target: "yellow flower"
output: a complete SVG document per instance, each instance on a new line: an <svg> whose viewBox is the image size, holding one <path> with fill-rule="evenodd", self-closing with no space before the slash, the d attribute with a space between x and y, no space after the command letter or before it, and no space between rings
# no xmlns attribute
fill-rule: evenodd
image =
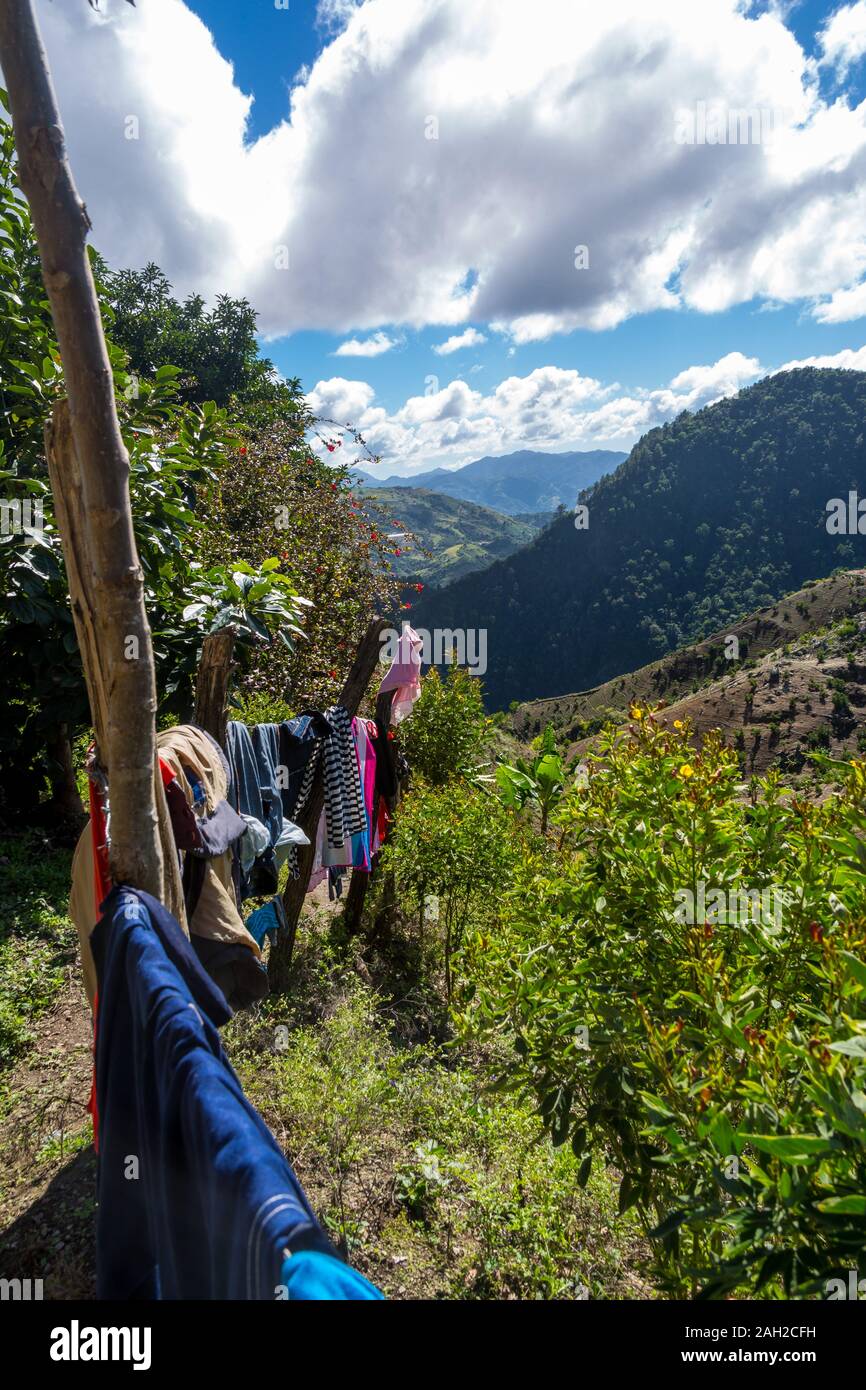
<svg viewBox="0 0 866 1390"><path fill-rule="evenodd" d="M632 718L639 721L643 719L643 711L637 706L632 706L629 711L631 719Z"/></svg>
<svg viewBox="0 0 866 1390"><path fill-rule="evenodd" d="M679 768L679 776L685 779L691 778L694 774L694 770L690 764L686 763Z"/></svg>
<svg viewBox="0 0 866 1390"><path fill-rule="evenodd" d="M683 722L680 720L675 720L673 726L675 729L679 730L683 728Z"/></svg>

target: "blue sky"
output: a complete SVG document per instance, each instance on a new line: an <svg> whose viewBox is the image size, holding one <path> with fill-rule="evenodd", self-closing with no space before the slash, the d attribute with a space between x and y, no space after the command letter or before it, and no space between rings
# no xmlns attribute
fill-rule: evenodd
<svg viewBox="0 0 866 1390"><path fill-rule="evenodd" d="M299 376L320 413L359 424L383 458L381 473L413 471L519 448L628 448L644 430L684 408L697 408L783 365L811 361L866 368L866 0L841 5L760 0L536 0L531 12L518 0L186 0L142 1L134 11L120 0L101 0L101 14L37 0L66 120L74 166L94 221L94 240L115 265L157 260L181 292L244 294L259 312L265 350L286 376ZM772 140L690 140L673 133L698 110L770 112ZM134 143L118 133L132 113L137 123ZM435 351L467 335L465 347Z"/></svg>

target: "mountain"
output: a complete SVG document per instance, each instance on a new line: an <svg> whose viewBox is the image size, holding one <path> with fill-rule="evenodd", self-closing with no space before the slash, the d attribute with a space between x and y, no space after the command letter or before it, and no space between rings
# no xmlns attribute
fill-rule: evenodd
<svg viewBox="0 0 866 1390"><path fill-rule="evenodd" d="M601 450L555 454L525 450L498 457L485 457L456 470L438 469L408 477L394 475L380 482L357 470L355 474L365 487L386 488L422 488L478 504L508 515L555 511L561 504L571 509L580 491L615 469L626 456L622 452Z"/></svg>
<svg viewBox="0 0 866 1390"><path fill-rule="evenodd" d="M510 517L473 503L419 488L377 488L365 490L364 501L382 509L387 518L388 531L410 531L415 539L397 540L396 547L402 552L392 562L395 570L404 579L422 580L426 584L441 586L511 554L533 538L550 517L544 514L521 519Z"/></svg>
<svg viewBox="0 0 866 1390"><path fill-rule="evenodd" d="M631 705L666 704L660 720L689 719L699 738L718 727L740 751L744 772L762 773L775 762L789 775L808 769L807 752L821 748L837 757L861 755L866 741L866 570L851 570L811 583L696 644L679 650L636 671L576 694L530 702L515 709L509 721L511 731L524 745L551 723L559 740L568 743L570 755L581 754L603 722L625 723Z"/></svg>
<svg viewBox="0 0 866 1390"><path fill-rule="evenodd" d="M805 368L774 376L694 414L687 413L644 436L616 472L585 493L589 526L577 530L573 516L562 516L516 554L424 598L413 615L416 627L487 630L486 687L489 706L590 687L703 637L816 578L866 562L866 535L830 533L828 502L847 499L866 479L866 372Z"/></svg>

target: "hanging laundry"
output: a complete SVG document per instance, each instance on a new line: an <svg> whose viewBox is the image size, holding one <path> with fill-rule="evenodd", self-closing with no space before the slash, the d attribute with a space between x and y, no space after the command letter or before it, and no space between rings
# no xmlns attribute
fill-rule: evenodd
<svg viewBox="0 0 866 1390"><path fill-rule="evenodd" d="M327 733L316 737L305 765L302 779L293 806L292 814L299 820L309 800L317 773L321 766L324 780L324 814L325 822L324 843L329 853L341 863L351 864L351 857L343 858L341 852L350 844L352 835L364 831L366 824L358 763L352 736L351 722L345 709L339 705L327 710L324 717ZM297 878L298 864L296 852L289 856L290 871ZM308 743L315 716L311 716L302 742Z"/></svg>
<svg viewBox="0 0 866 1390"><path fill-rule="evenodd" d="M196 818L203 850L189 852L184 856L183 883L192 943L206 969L215 977L234 1008L242 1008L266 996L268 983L260 948L245 927L239 912L233 874L233 851L246 830L246 823L229 801L230 765L220 746L206 732L189 724L162 731L157 739L160 758L172 769Z"/></svg>
<svg viewBox="0 0 866 1390"><path fill-rule="evenodd" d="M408 623L404 623L393 661L379 688L379 695L394 691L391 709L391 722L397 726L410 714L415 702L421 694L420 674L421 668L422 639Z"/></svg>
<svg viewBox="0 0 866 1390"><path fill-rule="evenodd" d="M281 1275L281 1283L290 1301L383 1299L381 1292L365 1280L366 1292L360 1294L357 1281L361 1277L352 1269L333 1257L311 1250L305 1250L287 1258L283 1265Z"/></svg>
<svg viewBox="0 0 866 1390"><path fill-rule="evenodd" d="M300 846L310 845L309 838L303 830L293 822L284 817L281 834L274 847L274 852L277 865L279 869Z"/></svg>
<svg viewBox="0 0 866 1390"><path fill-rule="evenodd" d="M246 920L245 926L260 946L263 946L265 938L269 936L273 939L288 925L281 897L276 896L268 903L252 912Z"/></svg>
<svg viewBox="0 0 866 1390"><path fill-rule="evenodd" d="M234 808L241 814L250 815L263 822L265 818L263 813L260 776L256 754L249 731L243 723L229 720L226 729L226 751L230 769L229 786L229 798Z"/></svg>
<svg viewBox="0 0 866 1390"><path fill-rule="evenodd" d="M175 832L183 860L182 875L186 915L193 944L209 971L218 973L221 986L235 1008L265 997L269 989L259 946L245 928L238 909L232 874L232 848L246 828L244 823L227 802L229 766L217 742L192 724L163 730L158 736L159 764ZM102 795L94 786L91 799L92 819L81 834L73 859L69 912L79 936L85 984L91 1006L95 1003L96 979L89 941L109 886L105 848L108 830L102 811ZM97 885L95 870L94 835L99 839L98 855L105 868ZM181 811L178 797L183 799L185 813Z"/></svg>
<svg viewBox="0 0 866 1390"><path fill-rule="evenodd" d="M358 762L349 716L343 707L336 706L326 712L333 729L331 737L323 741L326 833L326 843L331 850L340 849L352 835L365 829L366 825Z"/></svg>
<svg viewBox="0 0 866 1390"><path fill-rule="evenodd" d="M175 844L179 852L202 848L202 841L196 817L184 794L178 779L165 761L160 758L159 763ZM201 804L205 799L203 787L198 783Z"/></svg>
<svg viewBox="0 0 866 1390"><path fill-rule="evenodd" d="M205 813L196 817L193 813L198 843L189 847L191 855L209 859L217 858L227 853L245 834L247 827L245 822L225 800L218 802L212 813Z"/></svg>
<svg viewBox="0 0 866 1390"><path fill-rule="evenodd" d="M261 818L269 829L271 847L275 846L281 834L283 819L282 800L278 777L279 755L279 726L274 723L256 725L251 731L251 738L258 767L263 814Z"/></svg>
<svg viewBox="0 0 866 1390"><path fill-rule="evenodd" d="M256 858L270 846L270 837L268 829L255 816L243 814L241 818L245 824L244 832L238 842L238 850L242 875L248 876Z"/></svg>
<svg viewBox="0 0 866 1390"><path fill-rule="evenodd" d="M353 848L352 861L353 867L369 872L372 866L372 858L375 848L374 808L376 773L375 723L356 717L352 722L352 730L358 761L365 815L365 831L353 838Z"/></svg>
<svg viewBox="0 0 866 1390"><path fill-rule="evenodd" d="M284 817L298 820L302 807L300 797L309 763L315 753L320 740L330 735L331 727L326 717L318 711L307 710L295 718L279 725L279 762L284 783L281 787L281 793Z"/></svg>
<svg viewBox="0 0 866 1390"><path fill-rule="evenodd" d="M381 1296L364 1278L340 1262L292 1170L260 1116L249 1103L221 1045L217 1029L232 1016L223 996L204 971L175 919L148 894L117 887L110 892L92 938L100 1001L96 1049L96 1076L101 1128L97 1221L97 1296L110 1299L176 1299L271 1300L298 1281L299 1297L375 1299ZM291 1260L312 1252L323 1258L291 1268Z"/></svg>
<svg viewBox="0 0 866 1390"><path fill-rule="evenodd" d="M276 785L276 772L268 769L261 742L258 750L250 732L242 722L231 721L227 724L226 745L231 772L229 796L233 806L241 815L250 817L268 827L269 842L246 870L238 863L238 895L241 901L252 896L265 896L275 892L278 886L278 871L272 847L282 828L281 802Z"/></svg>

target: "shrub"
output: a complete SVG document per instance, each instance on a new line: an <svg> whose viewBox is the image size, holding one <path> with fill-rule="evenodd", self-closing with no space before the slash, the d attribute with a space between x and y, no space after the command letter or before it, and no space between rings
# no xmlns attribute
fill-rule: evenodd
<svg viewBox="0 0 866 1390"><path fill-rule="evenodd" d="M555 1144L570 1142L586 1180L594 1164L612 1160L621 1173L620 1210L636 1207L654 1239L660 1275L671 1292L774 1288L807 1294L866 1254L866 897L862 883L865 768L823 761L824 777L844 780L845 793L820 806L783 798L777 775L756 783L752 805L739 796L737 756L711 734L697 753L685 728L665 729L643 710L626 735L604 737L586 786L571 789L558 815L566 838L562 859L532 857L524 866L509 896L508 922L493 936L470 935L465 947L461 1023L466 1034L511 1039L513 1052L501 1084L533 1092Z"/></svg>
<svg viewBox="0 0 866 1390"><path fill-rule="evenodd" d="M394 830L382 853L382 872L392 874L399 894L417 910L423 930L426 899L438 898L438 934L443 949L447 996L451 995L453 955L460 949L468 923L486 921L495 903L493 893L506 889L519 857L516 827L494 797L455 780L445 786L419 785L402 801Z"/></svg>
<svg viewBox="0 0 866 1390"><path fill-rule="evenodd" d="M401 742L411 767L433 786L441 786L458 776L478 780L484 745L492 723L485 715L480 681L464 668L452 664L443 682L436 667L432 667L422 680L422 692L412 711L412 716L401 729Z"/></svg>

